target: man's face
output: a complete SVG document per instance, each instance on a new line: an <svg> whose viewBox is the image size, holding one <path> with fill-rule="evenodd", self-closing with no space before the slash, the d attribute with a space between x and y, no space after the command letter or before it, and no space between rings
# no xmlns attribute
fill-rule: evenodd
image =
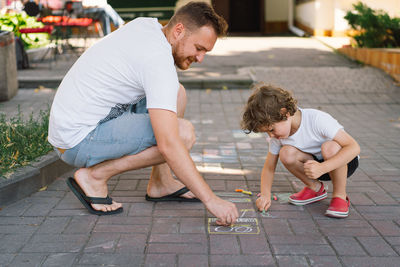
<svg viewBox="0 0 400 267"><path fill-rule="evenodd" d="M217 39L217 36L213 28L209 26L204 26L191 33L187 28L183 37L177 41L173 49L173 54L174 60L176 65L179 69L184 70L188 69L193 62L197 62L201 63L204 59L205 53L211 51L214 46Z"/></svg>

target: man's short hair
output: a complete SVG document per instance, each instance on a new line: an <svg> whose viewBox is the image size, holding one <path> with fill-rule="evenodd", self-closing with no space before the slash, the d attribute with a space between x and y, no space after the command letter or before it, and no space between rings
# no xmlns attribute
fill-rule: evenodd
<svg viewBox="0 0 400 267"><path fill-rule="evenodd" d="M180 22L187 28L191 31L194 31L204 26L211 26L214 30L218 37L226 36L227 32L228 26L225 20L215 12L213 8L208 4L204 2L189 2L189 3L178 9L170 20L169 25L175 25Z"/></svg>

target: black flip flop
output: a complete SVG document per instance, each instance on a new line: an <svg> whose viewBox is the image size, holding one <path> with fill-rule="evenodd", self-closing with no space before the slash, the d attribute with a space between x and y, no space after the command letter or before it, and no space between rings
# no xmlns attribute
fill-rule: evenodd
<svg viewBox="0 0 400 267"><path fill-rule="evenodd" d="M123 208L121 207L115 210L104 212L105 211L96 210L90 205L93 204L104 204L108 205L112 204L112 200L113 199L108 196L106 198L94 197L89 197L85 195L85 194L79 185L75 180L74 178L70 177L69 177L66 182L69 187L71 190L80 201L87 209L90 213L97 215L109 215L118 214L122 212L123 212Z"/></svg>
<svg viewBox="0 0 400 267"><path fill-rule="evenodd" d="M187 187L184 187L171 194L161 197L156 198L154 197L150 197L150 196L146 194L145 199L148 201L159 202L172 201L191 202L199 202L201 201L197 198L187 198L180 196L190 191Z"/></svg>

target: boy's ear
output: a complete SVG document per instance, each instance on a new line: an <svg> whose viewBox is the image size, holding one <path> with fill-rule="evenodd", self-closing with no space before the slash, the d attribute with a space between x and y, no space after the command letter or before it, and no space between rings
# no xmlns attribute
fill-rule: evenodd
<svg viewBox="0 0 400 267"><path fill-rule="evenodd" d="M287 110L286 108L282 108L281 107L280 112L282 115L286 115L288 117L290 115Z"/></svg>

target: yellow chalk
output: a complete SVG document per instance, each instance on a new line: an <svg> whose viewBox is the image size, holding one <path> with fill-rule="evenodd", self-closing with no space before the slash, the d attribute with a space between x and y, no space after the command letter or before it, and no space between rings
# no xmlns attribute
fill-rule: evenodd
<svg viewBox="0 0 400 267"><path fill-rule="evenodd" d="M242 193L249 195L252 195L252 192L251 191L247 191L243 190Z"/></svg>

